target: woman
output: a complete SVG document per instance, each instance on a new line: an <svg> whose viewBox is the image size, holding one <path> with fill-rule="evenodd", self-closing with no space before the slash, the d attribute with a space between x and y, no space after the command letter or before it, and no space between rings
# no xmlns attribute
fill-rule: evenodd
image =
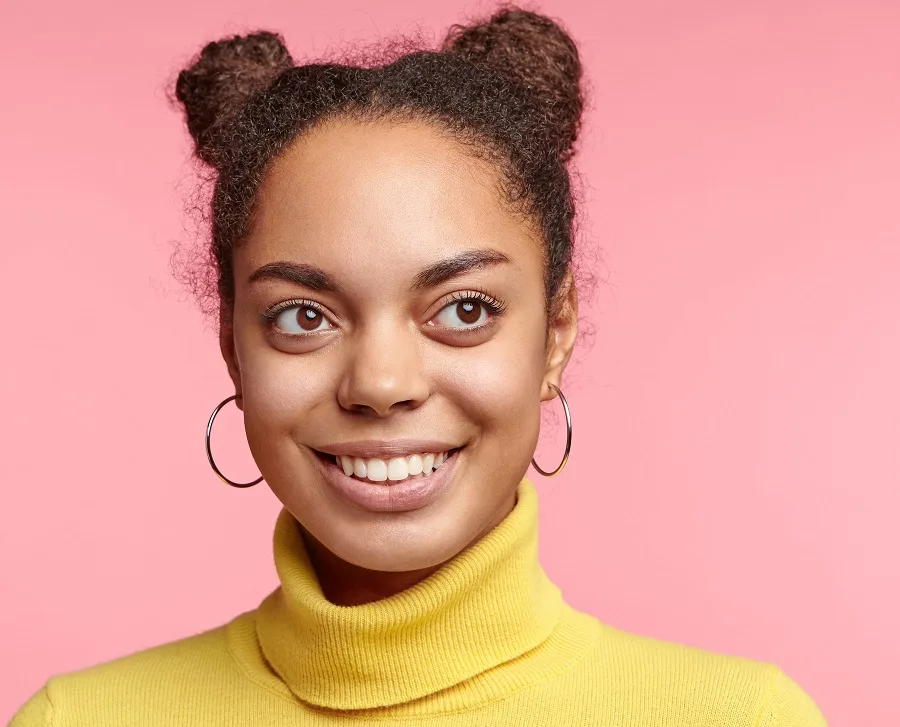
<svg viewBox="0 0 900 727"><path fill-rule="evenodd" d="M207 430L207 448L216 413L232 400L243 413L248 441L262 477L238 484L211 464L222 479L242 488L264 479L285 506L275 525L274 548L280 586L255 609L207 632L50 680L17 714L12 725L268 725L402 722L412 725L825 725L812 698L775 666L629 635L569 607L537 562L537 491L524 476L538 440L541 402L563 397L560 381L576 340L578 310L571 249L574 210L567 167L578 133L582 103L579 55L567 33L544 16L506 8L484 23L452 29L440 52L413 51L374 65L294 64L277 34L259 33L208 44L175 87L200 159L216 171L210 257L219 307L221 348L235 391L215 408Z"/></svg>

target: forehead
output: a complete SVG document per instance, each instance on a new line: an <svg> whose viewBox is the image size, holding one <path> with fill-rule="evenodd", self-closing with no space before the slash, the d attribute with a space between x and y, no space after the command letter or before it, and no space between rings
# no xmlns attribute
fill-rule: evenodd
<svg viewBox="0 0 900 727"><path fill-rule="evenodd" d="M337 120L328 122L306 133L275 160L261 185L248 253L250 264L263 264L270 259L297 256L344 265L372 264L402 253L409 261L426 264L446 254L479 247L493 247L519 259L524 255L542 257L539 236L532 221L513 211L502 195L502 180L496 168L437 126L421 121L387 119L376 121Z"/></svg>

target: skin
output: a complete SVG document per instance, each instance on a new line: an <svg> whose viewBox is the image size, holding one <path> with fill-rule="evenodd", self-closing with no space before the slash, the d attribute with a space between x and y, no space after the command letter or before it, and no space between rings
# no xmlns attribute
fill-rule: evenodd
<svg viewBox="0 0 900 727"><path fill-rule="evenodd" d="M538 440L541 402L553 399L577 336L577 296L570 276L565 279L551 321L545 315L544 246L533 222L514 212L499 193L499 173L433 124L395 119L372 122L337 120L322 124L295 141L271 166L261 187L251 233L234 252L235 298L233 310L222 315L220 345L238 398L251 451L265 481L298 522L326 598L339 605L356 605L388 597L416 584L492 530L514 508L516 488L527 469ZM460 446L452 482L442 498L423 508L401 512L369 512L346 500L323 479L313 450L348 441L433 438ZM473 250L500 252L507 261L466 270L434 286L415 287L416 275L436 262ZM319 267L335 284L338 290L320 290L274 276L250 277L263 266L283 262ZM506 305L497 317L476 303L477 331L450 295L470 293L474 287ZM315 302L322 310L308 313L301 302L268 325L260 314L280 303L298 299ZM313 317L313 333L298 333L297 315Z"/></svg>

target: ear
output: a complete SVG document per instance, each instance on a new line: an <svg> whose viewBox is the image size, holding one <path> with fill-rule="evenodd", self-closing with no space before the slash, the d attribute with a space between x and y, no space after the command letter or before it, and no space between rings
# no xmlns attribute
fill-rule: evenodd
<svg viewBox="0 0 900 727"><path fill-rule="evenodd" d="M578 298L573 276L570 269L566 274L560 286L556 299L551 307L544 378L542 383L541 400L546 401L553 399L557 393L549 386L550 382L560 388L562 374L571 356L576 341L578 326Z"/></svg>
<svg viewBox="0 0 900 727"><path fill-rule="evenodd" d="M236 352L234 339L233 320L231 312L223 304L220 308L219 323L219 340L221 352L226 363L227 369L235 387L236 398L235 403L239 409L243 412L243 404L240 368Z"/></svg>

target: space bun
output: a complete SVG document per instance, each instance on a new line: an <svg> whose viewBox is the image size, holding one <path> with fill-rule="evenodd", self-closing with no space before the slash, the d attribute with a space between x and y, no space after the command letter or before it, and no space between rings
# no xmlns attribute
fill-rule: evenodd
<svg viewBox="0 0 900 727"><path fill-rule="evenodd" d="M471 61L487 63L508 73L528 88L543 107L548 127L559 145L560 153L564 158L570 156L579 132L584 102L582 86L582 67L576 45L564 29L548 17L517 8L503 8L485 21L469 25L453 25L449 31L443 46L443 50L461 55Z"/></svg>
<svg viewBox="0 0 900 727"><path fill-rule="evenodd" d="M179 73L175 86L175 96L184 109L187 127L194 141L196 156L216 167L216 152L220 144L220 133L228 119L254 94L266 87L283 72L295 64L280 34L261 31L243 36L237 35L207 44L189 66Z"/></svg>

